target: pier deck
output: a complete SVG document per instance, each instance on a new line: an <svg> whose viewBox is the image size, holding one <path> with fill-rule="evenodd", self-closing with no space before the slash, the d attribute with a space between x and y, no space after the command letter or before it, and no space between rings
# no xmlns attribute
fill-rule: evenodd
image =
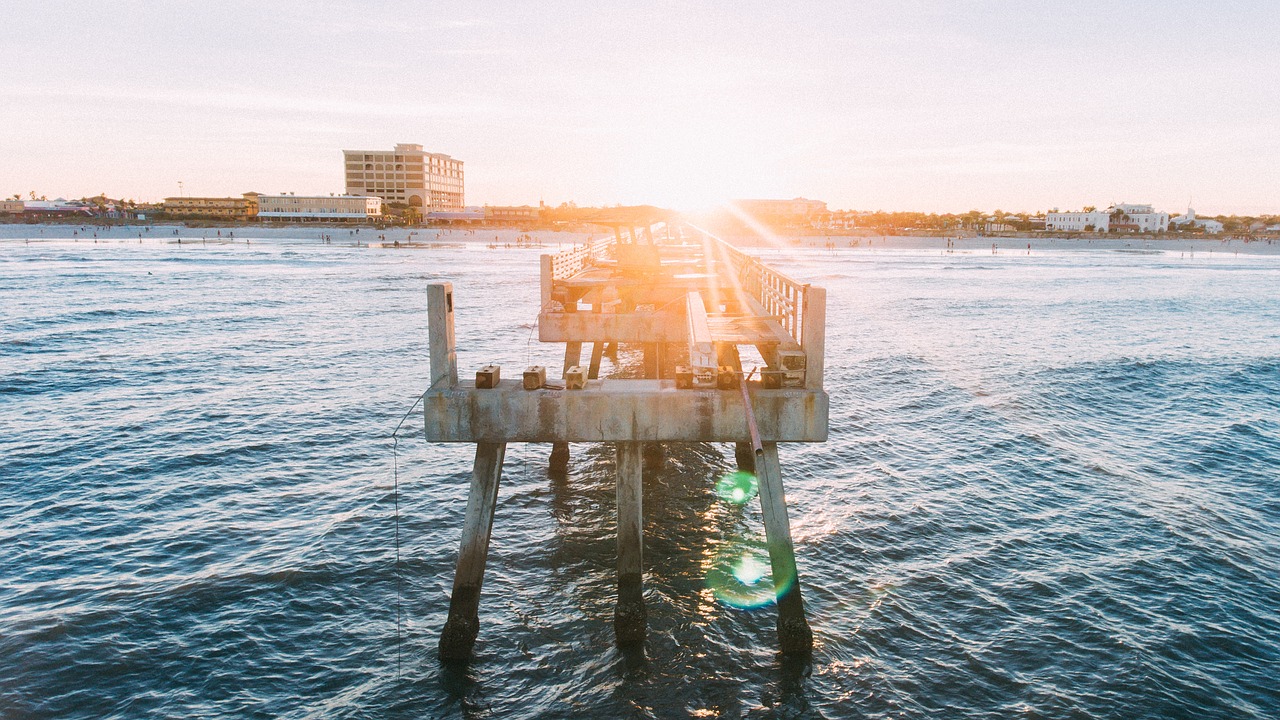
<svg viewBox="0 0 1280 720"><path fill-rule="evenodd" d="M614 236L542 258L538 326L540 341L565 344L565 360L559 376L537 367L503 380L499 368L480 368L474 386L459 384L454 340L453 289L447 282L429 286L428 301L432 385L424 396L424 428L428 441L476 443L477 452L449 618L439 643L442 658L468 658L478 631L479 596L505 446L510 442L552 442L551 469L562 473L568 461L568 442L617 442L619 537L619 598L614 627L619 645L634 645L644 640L641 469L663 442L735 442L740 469L757 474L774 577L797 577L777 451L777 442L823 442L828 436L828 398L822 387L825 313L825 290L795 281L722 240L642 211L622 217L598 219ZM797 581L778 591L779 637L783 652L808 652L812 642ZM637 344L644 350L644 379L598 379L601 356L619 344ZM765 363L756 380L742 370L740 347L755 347ZM582 366L582 344L592 344L589 364Z"/></svg>

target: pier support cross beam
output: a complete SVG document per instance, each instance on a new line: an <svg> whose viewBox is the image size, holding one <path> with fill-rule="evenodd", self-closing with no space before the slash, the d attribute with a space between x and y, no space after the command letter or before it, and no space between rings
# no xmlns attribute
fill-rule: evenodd
<svg viewBox="0 0 1280 720"><path fill-rule="evenodd" d="M811 652L813 639L811 630L807 622L800 586L782 482L777 442L764 442L757 463L759 494L763 512L767 546L770 557L772 574L776 584L779 578L790 581L777 598L778 616L777 626L780 648L784 654L802 654Z"/></svg>
<svg viewBox="0 0 1280 720"><path fill-rule="evenodd" d="M617 645L625 647L643 644L646 634L646 611L644 605L642 581L643 568L642 451L643 443L623 442L616 445L618 533L618 595L614 623Z"/></svg>
<svg viewBox="0 0 1280 720"><path fill-rule="evenodd" d="M464 519L462 540L455 575L448 616L439 643L440 658L447 660L465 660L470 657L479 628L478 613L480 595L493 523L502 464L505 454L506 443L478 443Z"/></svg>

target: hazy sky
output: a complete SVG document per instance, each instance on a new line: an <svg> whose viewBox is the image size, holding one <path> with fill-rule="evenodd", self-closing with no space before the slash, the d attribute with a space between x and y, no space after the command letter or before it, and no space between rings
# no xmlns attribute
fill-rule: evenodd
<svg viewBox="0 0 1280 720"><path fill-rule="evenodd" d="M648 203L692 209L730 198L803 196L827 201L832 208L945 211L1062 209L1130 201L1178 211L1192 198L1201 214L1280 212L1280 1L1039 2L987 0L851 2L537 2L216 2L47 2L4 2L0 17L0 197L19 192L75 197L99 193L150 200L172 195L226 195L245 191L323 193L343 191L341 148L389 148L396 142L415 142L465 161L468 204Z"/></svg>

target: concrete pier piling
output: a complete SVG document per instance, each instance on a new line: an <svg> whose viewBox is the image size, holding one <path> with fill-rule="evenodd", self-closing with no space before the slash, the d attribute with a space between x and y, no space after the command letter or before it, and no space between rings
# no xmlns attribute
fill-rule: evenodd
<svg viewBox="0 0 1280 720"><path fill-rule="evenodd" d="M777 603L779 648L786 654L804 654L812 647L786 505L778 442L825 442L828 430L828 397L823 389L825 292L820 288L798 283L721 240L684 227L655 234L650 226L672 218L651 209L621 209L594 222L613 228L615 237L542 258L538 339L565 345L563 384L539 383L538 366L507 380L496 366L479 371L476 387L460 387L454 343L453 288L447 283L432 284L428 291L431 386L424 395L424 428L428 441L475 443L476 451L448 617L438 645L442 659L469 658L479 631L479 603L505 448L509 442L552 443L550 470L562 482L568 469L570 442L616 443L617 548L617 602L614 614L615 640L620 647L639 647L645 642L648 610L643 591L644 478L662 469L666 443L733 443L739 470L756 473ZM613 357L620 342L643 353L643 379L599 378L602 357ZM767 365L744 375L738 347L755 346ZM581 366L583 343L591 343L590 364Z"/></svg>
<svg viewBox="0 0 1280 720"><path fill-rule="evenodd" d="M777 631L781 650L785 653L803 653L812 650L812 633L806 618L799 580L781 476L781 468L776 443L764 442L757 464L757 478L766 534L766 542L775 586L781 585L777 599L778 610Z"/></svg>
<svg viewBox="0 0 1280 720"><path fill-rule="evenodd" d="M646 614L642 592L643 558L642 466L641 443L619 442L616 449L617 497L618 596L614 619L616 640L619 646L633 646L643 643L646 633Z"/></svg>
<svg viewBox="0 0 1280 720"><path fill-rule="evenodd" d="M442 658L455 660L469 658L479 630L478 609L495 509L502 464L506 447L504 443L477 443L471 483L464 517L463 534L450 602L448 617L439 642L439 650Z"/></svg>

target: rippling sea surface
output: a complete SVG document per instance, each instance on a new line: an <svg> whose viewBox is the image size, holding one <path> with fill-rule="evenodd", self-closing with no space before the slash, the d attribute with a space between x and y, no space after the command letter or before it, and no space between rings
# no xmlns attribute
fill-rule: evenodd
<svg viewBox="0 0 1280 720"><path fill-rule="evenodd" d="M553 346L532 342L539 250L460 246L411 251L318 244L315 240L132 244L0 242L0 718L278 717L623 717L1270 718L1280 709L1280 257L1070 250L1007 253L872 249L764 251L787 274L828 288L827 388L831 395L831 441L780 450L800 572L817 646L809 664L776 657L773 606L744 611L719 602L704 580L718 548L764 534L758 504L726 505L712 487L733 462L731 446L673 446L664 470L645 478L645 585L650 631L644 655L623 655L612 646L615 541L611 449L576 444L568 479L549 478L546 445L509 446L481 607L476 661L465 667L437 661L468 485L471 447L425 444L415 415L398 436L400 567L397 571L392 432L426 385L426 283L443 278L455 283L460 370L560 363ZM639 357L625 350L605 374L633 372Z"/></svg>

